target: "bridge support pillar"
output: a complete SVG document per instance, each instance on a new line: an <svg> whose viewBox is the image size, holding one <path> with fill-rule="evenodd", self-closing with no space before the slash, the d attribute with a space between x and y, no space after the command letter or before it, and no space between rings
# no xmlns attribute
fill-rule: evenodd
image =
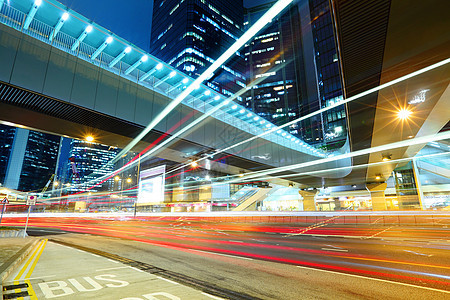
<svg viewBox="0 0 450 300"><path fill-rule="evenodd" d="M372 209L375 211L387 210L387 205L385 196L385 192L387 185L387 183L375 183L373 184L366 184L366 189L370 192L372 203Z"/></svg>
<svg viewBox="0 0 450 300"><path fill-rule="evenodd" d="M303 210L306 211L314 211L316 210L315 201L315 197L318 193L318 190L299 190L299 194L303 197Z"/></svg>

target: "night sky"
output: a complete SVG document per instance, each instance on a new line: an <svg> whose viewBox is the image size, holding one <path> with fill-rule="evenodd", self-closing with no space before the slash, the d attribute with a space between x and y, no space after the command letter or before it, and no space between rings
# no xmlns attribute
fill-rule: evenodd
<svg viewBox="0 0 450 300"><path fill-rule="evenodd" d="M127 40L146 51L149 51L152 14L153 0L130 0L126 1L122 0L57 0L62 4L79 13L113 32L117 35ZM268 2L264 0L244 0L244 5L248 7ZM129 3L139 3L139 9L136 9L137 5L130 5Z"/></svg>

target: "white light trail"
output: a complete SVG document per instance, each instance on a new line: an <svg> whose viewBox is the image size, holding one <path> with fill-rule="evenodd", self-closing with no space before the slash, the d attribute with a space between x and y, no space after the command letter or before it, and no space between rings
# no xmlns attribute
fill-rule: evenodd
<svg viewBox="0 0 450 300"><path fill-rule="evenodd" d="M245 44L249 40L258 32L263 28L287 6L294 0L279 0L249 29L226 51L205 71L190 85L155 117L142 132L121 151L111 162L112 163L116 162L142 139L178 105L188 95L198 86L210 76L213 72L219 68Z"/></svg>
<svg viewBox="0 0 450 300"><path fill-rule="evenodd" d="M388 87L419 75L444 65L450 63L450 58L442 61L396 79L374 88L368 90L354 96L350 97L345 100L330 106L321 109L304 116L291 121L283 125L278 126L274 127L269 130L262 133L225 148L215 151L214 155L227 151L243 144L247 143L271 133L294 124L306 119L322 113L339 106L349 102L353 101L370 94ZM185 165L183 165L168 172L170 173L185 167ZM204 157L197 160L199 162L209 157Z"/></svg>
<svg viewBox="0 0 450 300"><path fill-rule="evenodd" d="M376 152L380 152L392 149L404 147L421 144L426 144L430 142L448 139L450 139L450 131L426 136L392 143L356 151L335 156L297 164L275 168L268 170L252 172L245 174L244 180L253 179L259 176L271 174L303 168L325 163L332 162L338 160L364 155L370 154ZM230 181L226 183L231 183L234 181ZM239 181L243 179L241 178Z"/></svg>

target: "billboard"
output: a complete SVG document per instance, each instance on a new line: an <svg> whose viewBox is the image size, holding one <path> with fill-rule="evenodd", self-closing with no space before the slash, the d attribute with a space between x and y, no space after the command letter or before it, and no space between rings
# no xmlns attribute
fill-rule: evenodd
<svg viewBox="0 0 450 300"><path fill-rule="evenodd" d="M145 204L150 203L155 204L164 202L165 180L165 175L166 165L155 167L150 169L142 170L139 175L139 186L137 200L136 204Z"/></svg>

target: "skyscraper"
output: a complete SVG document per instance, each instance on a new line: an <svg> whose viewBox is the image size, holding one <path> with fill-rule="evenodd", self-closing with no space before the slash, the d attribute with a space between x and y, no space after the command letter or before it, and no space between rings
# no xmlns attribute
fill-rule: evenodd
<svg viewBox="0 0 450 300"><path fill-rule="evenodd" d="M113 159L118 154L120 149L110 146L85 141L73 139L70 146L69 155L69 162L67 168L68 175L67 177L70 184L69 193L74 193L87 190L88 188L91 192L110 190L111 192L114 188L114 180L113 177L98 185L99 181L95 180L104 175L111 173L114 169L114 165L107 163Z"/></svg>
<svg viewBox="0 0 450 300"><path fill-rule="evenodd" d="M246 44L245 51L247 85L251 87L245 96L245 106L253 111L261 117L277 125L281 125L299 117L300 110L302 105L302 95L303 89L302 84L304 75L301 66L300 23L298 10L295 5L291 5L281 16L275 19L261 32ZM275 2L245 9L245 30L254 24ZM301 137L299 133L299 124L293 124L287 129L291 134Z"/></svg>
<svg viewBox="0 0 450 300"><path fill-rule="evenodd" d="M155 0L153 9L152 32L150 51L155 56L191 76L197 77L236 41L242 35L243 13L243 0L224 1L216 0L211 1L199 0ZM242 53L238 53L212 75L206 83L211 88L225 95L232 95L245 86L244 65L244 58Z"/></svg>
<svg viewBox="0 0 450 300"><path fill-rule="evenodd" d="M9 126L3 125L0 124L0 183L3 184L5 179L6 172L7 172L8 163L11 152L15 131L15 128Z"/></svg>
<svg viewBox="0 0 450 300"><path fill-rule="evenodd" d="M43 188L50 178L55 172L59 150L60 138L61 137L45 133L33 131L21 128L10 128L3 131L6 132L5 142L6 144L2 146L3 150L2 161L6 161L7 156L7 167L4 179L4 185L9 188L25 191L39 191ZM6 149L12 139L11 149L8 157Z"/></svg>
<svg viewBox="0 0 450 300"><path fill-rule="evenodd" d="M309 0L310 16L314 47L314 57L317 73L317 77L320 107L323 108L338 103L343 100L343 95L335 35L335 30L330 7L328 0ZM346 116L346 111L343 104L326 112L322 117L322 126L324 145L327 149L333 149L341 147L345 141L347 135Z"/></svg>

